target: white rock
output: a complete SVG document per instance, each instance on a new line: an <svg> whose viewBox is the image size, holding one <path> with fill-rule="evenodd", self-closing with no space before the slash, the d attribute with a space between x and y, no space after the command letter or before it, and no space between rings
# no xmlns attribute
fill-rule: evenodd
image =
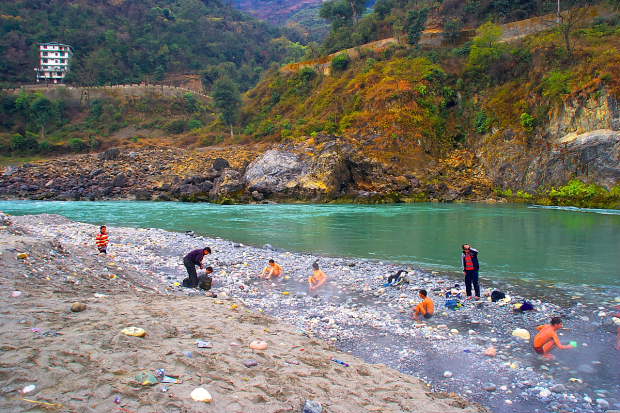
<svg viewBox="0 0 620 413"><path fill-rule="evenodd" d="M453 377L453 373L450 371L445 371L443 374L443 375L445 378L449 378Z"/></svg>
<svg viewBox="0 0 620 413"><path fill-rule="evenodd" d="M22 393L27 394L25 393L29 393L35 390L36 386L34 385L27 385L29 386L25 386L22 390Z"/></svg>
<svg viewBox="0 0 620 413"><path fill-rule="evenodd" d="M531 336L530 335L529 331L526 330L521 328L516 328L518 329L513 330L512 335L513 336L529 341Z"/></svg>
<svg viewBox="0 0 620 413"><path fill-rule="evenodd" d="M539 393L538 396L541 398L548 398L551 394L552 392L548 389L547 388L543 388Z"/></svg>
<svg viewBox="0 0 620 413"><path fill-rule="evenodd" d="M205 389L200 387L193 390L190 395L192 399L196 401L210 403L213 399L210 393Z"/></svg>
<svg viewBox="0 0 620 413"><path fill-rule="evenodd" d="M459 334L459 330L457 329L451 329L450 332L452 334Z"/></svg>

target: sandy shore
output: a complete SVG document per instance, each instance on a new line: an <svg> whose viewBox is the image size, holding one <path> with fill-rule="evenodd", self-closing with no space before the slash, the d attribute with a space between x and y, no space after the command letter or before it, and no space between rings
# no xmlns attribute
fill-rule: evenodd
<svg viewBox="0 0 620 413"><path fill-rule="evenodd" d="M170 275L180 267L171 268L165 245L155 246L159 232L130 229L112 229L111 256L93 255L92 236L95 226L74 223L56 216L12 217L11 226L0 226L0 310L2 314L0 365L0 410L4 412L245 412L300 412L306 400L317 400L326 412L419 412L424 413L481 412L486 410L455 395L430 391L429 386L417 379L380 364L369 364L283 322L247 307L223 292L224 286L235 287L235 276L219 271L218 278L228 277L228 282L215 282L221 297L212 299L199 294L189 296L174 286ZM179 377L181 383L142 386L135 377L142 372L153 373L162 367L168 376ZM212 394L213 402L209 404L193 401L189 392L201 386ZM145 338L125 336L120 330L129 326L141 327L148 332ZM255 339L265 340L269 347L263 351L252 350L247 346ZM84 302L87 307L83 312L70 312L73 302ZM212 342L212 348L197 348L197 339ZM130 233L142 239L141 244L123 237ZM350 368L333 362L332 357L350 363ZM24 394L22 389L34 384L34 389ZM256 366L246 367L243 362L256 361ZM19 253L28 253L28 258L18 258ZM151 235L154 245L147 243Z"/></svg>

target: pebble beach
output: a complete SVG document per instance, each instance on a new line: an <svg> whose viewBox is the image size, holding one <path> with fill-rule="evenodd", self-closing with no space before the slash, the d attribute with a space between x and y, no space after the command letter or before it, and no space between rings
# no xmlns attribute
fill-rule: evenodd
<svg viewBox="0 0 620 413"><path fill-rule="evenodd" d="M454 274L441 273L399 263L295 253L266 246L249 246L218 238L153 229L109 227L111 243L108 256L97 255L93 240L98 227L53 215L6 217L2 232L3 288L3 349L0 359L4 368L1 402L7 411L31 411L17 395L31 382L41 389L41 400L62 405L67 411L137 411L220 411L224 412L301 411L306 400L318 400L326 412L424 412L481 411L508 412L607 412L620 409L620 351L615 350L614 308L620 299L606 289L569 290L552 286L529 286L482 282L486 293L500 288L508 298L495 304L487 297L454 310L445 308L445 292L462 283ZM536 326L547 323L551 316L563 316L566 328L559 338L578 342L576 350L556 351L556 361L543 360L532 352L531 341L512 335L517 328L534 335ZM204 261L215 268L213 290L217 298L177 285L187 276L181 260L185 253L205 245L214 250ZM185 378L182 384L143 386L135 383L135 375L160 368ZM427 324L411 320L411 309L419 300L416 292L424 287L436 304L436 314ZM307 279L316 260L330 279L318 292L308 293ZM271 257L284 267L284 276L274 280L260 280L257 276ZM215 396L206 410L199 410L188 394L202 385ZM410 283L399 287L384 287L386 277L400 269L408 269ZM143 340L118 333L129 322L150 332ZM527 298L537 310L515 314L512 307ZM266 340L269 349L260 353L246 346L252 340ZM61 389L57 379L76 376L75 389ZM73 301L85 301L87 310L75 314L66 311ZM212 349L196 349L196 339L213 342ZM71 336L73 349L58 341ZM242 361L253 361L257 364L247 368ZM44 335L51 330L63 335ZM16 351L26 344L28 351Z"/></svg>

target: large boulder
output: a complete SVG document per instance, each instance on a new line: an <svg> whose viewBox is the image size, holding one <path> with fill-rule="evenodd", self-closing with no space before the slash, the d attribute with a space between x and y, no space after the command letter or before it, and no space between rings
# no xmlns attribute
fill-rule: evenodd
<svg viewBox="0 0 620 413"><path fill-rule="evenodd" d="M99 159L104 160L115 160L119 158L121 153L119 148L111 148L99 154Z"/></svg>
<svg viewBox="0 0 620 413"><path fill-rule="evenodd" d="M332 197L345 191L352 179L347 156L343 153L335 149L327 149L315 155L298 154L290 151L278 150L269 150L252 162L246 169L244 179L249 191L282 197L293 197L301 199L320 197Z"/></svg>
<svg viewBox="0 0 620 413"><path fill-rule="evenodd" d="M243 190L244 186L240 172L232 169L225 169L220 176L213 182L213 186L210 192L211 199L216 199L233 196L237 193Z"/></svg>
<svg viewBox="0 0 620 413"><path fill-rule="evenodd" d="M278 150L269 150L248 165L244 176L244 180L250 191L258 191L265 194L285 192L288 189L297 185L297 180L304 171L304 163L299 155L291 152Z"/></svg>

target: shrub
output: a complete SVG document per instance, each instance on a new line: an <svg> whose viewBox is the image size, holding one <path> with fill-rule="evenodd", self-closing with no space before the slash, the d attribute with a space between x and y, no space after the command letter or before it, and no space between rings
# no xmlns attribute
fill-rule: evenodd
<svg viewBox="0 0 620 413"><path fill-rule="evenodd" d="M535 128L536 124L536 118L527 113L522 113L520 117L520 123L521 125L526 131L531 132Z"/></svg>
<svg viewBox="0 0 620 413"><path fill-rule="evenodd" d="M317 72L313 69L309 67L304 67L299 73L299 77L302 81L304 83L308 83L312 81L317 76Z"/></svg>
<svg viewBox="0 0 620 413"><path fill-rule="evenodd" d="M331 65L332 69L338 71L343 71L347 69L349 65L351 60L348 54L346 53L341 53L333 58Z"/></svg>
<svg viewBox="0 0 620 413"><path fill-rule="evenodd" d="M31 134L27 132L25 136L20 134L15 134L11 139L11 149L16 152L30 152L34 151L38 149L38 143L35 137Z"/></svg>
<svg viewBox="0 0 620 413"><path fill-rule="evenodd" d="M567 71L555 70L557 71L551 71L548 76L544 79L542 83L543 89L543 95L551 97L557 97L564 94L570 93L569 84L572 78L572 74Z"/></svg>
<svg viewBox="0 0 620 413"><path fill-rule="evenodd" d="M187 123L185 120L181 119L176 119L178 120L173 120L167 123L164 127L165 130L169 133L175 134L179 134L185 132L187 129Z"/></svg>
<svg viewBox="0 0 620 413"><path fill-rule="evenodd" d="M479 111L476 115L475 124L474 126L478 133L483 134L487 133L489 131L491 123L491 120L488 116L484 111Z"/></svg>
<svg viewBox="0 0 620 413"><path fill-rule="evenodd" d="M87 147L86 143L82 139L78 138L72 138L74 139L70 139L69 144L70 149L75 152L79 152L84 151Z"/></svg>
<svg viewBox="0 0 620 413"><path fill-rule="evenodd" d="M197 119L193 119L188 122L187 127L189 130L193 130L202 128L204 126L201 120Z"/></svg>

